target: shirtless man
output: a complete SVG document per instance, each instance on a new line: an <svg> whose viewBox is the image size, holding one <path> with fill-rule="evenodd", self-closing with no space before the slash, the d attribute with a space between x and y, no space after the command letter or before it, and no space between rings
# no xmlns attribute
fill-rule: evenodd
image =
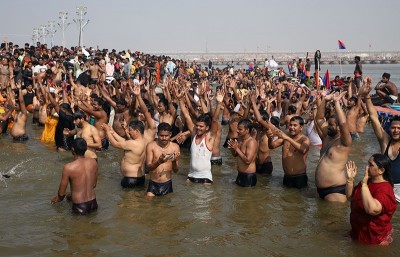
<svg viewBox="0 0 400 257"><path fill-rule="evenodd" d="M99 77L99 70L100 68L98 64L98 60L90 59L88 69L90 72L90 80L95 83L98 81Z"/></svg>
<svg viewBox="0 0 400 257"><path fill-rule="evenodd" d="M216 96L217 104L212 119L211 119L209 114L203 114L197 119L196 124L194 124L184 103L183 98L184 94L178 95L178 97L181 109L186 121L187 126L191 134L192 140L191 148L190 167L187 182L207 184L212 184L212 180L211 165L210 161L215 140L217 136L219 114L224 96L224 92L218 91Z"/></svg>
<svg viewBox="0 0 400 257"><path fill-rule="evenodd" d="M392 179L394 186L394 191L397 202L400 202L400 139L400 120L397 116L391 121L389 133L387 133L380 123L378 115L376 110L371 100L371 96L369 94L371 90L372 79L369 77L364 78L364 86L360 90L360 94L365 97L367 108L369 113L372 126L381 148L381 153L389 157L391 161Z"/></svg>
<svg viewBox="0 0 400 257"><path fill-rule="evenodd" d="M179 169L179 160L180 152L179 145L170 141L170 138L172 134L172 126L165 122L158 124L157 140L148 144L146 148L146 167L150 174L150 178L146 196L154 197L152 196L162 196L167 194L173 192L172 181L172 172L176 173Z"/></svg>
<svg viewBox="0 0 400 257"><path fill-rule="evenodd" d="M135 96L140 108L141 114L143 114L140 119L145 124L144 137L147 143L153 142L155 137L156 131L156 124L149 111L141 96L140 85L141 84L137 84L133 87L132 91ZM144 121L143 119L144 116Z"/></svg>
<svg viewBox="0 0 400 257"><path fill-rule="evenodd" d="M117 134L108 124L103 124L103 128L111 144L115 147L124 150L124 155L121 161L121 172L124 177L121 181L121 186L125 188L133 188L143 186L145 182L144 167L146 148L147 143L143 136L144 132L144 124L140 121L134 120L129 123L128 132L130 136L131 140L126 140L122 137Z"/></svg>
<svg viewBox="0 0 400 257"><path fill-rule="evenodd" d="M362 100L360 96L357 97L351 96L348 101L346 117L349 131L353 141L354 140L360 137L357 131L357 123L361 109L362 111L361 106Z"/></svg>
<svg viewBox="0 0 400 257"><path fill-rule="evenodd" d="M287 187L296 188L300 189L308 186L308 177L306 173L308 152L310 144L310 140L302 132L304 125L304 121L302 117L298 116L295 116L291 118L289 126L289 135L280 130L277 131L278 140L273 141L274 134L271 130L268 134L270 150L282 146L282 164L284 173L283 185Z"/></svg>
<svg viewBox="0 0 400 257"><path fill-rule="evenodd" d="M92 105L90 106L86 101L80 100L78 103L78 107L87 113L94 116L95 120L94 127L98 130L101 142L101 147L98 149L104 150L108 149L109 145L109 141L108 141L102 128L102 125L108 123L108 119L107 114L103 109L103 101L102 99L98 97L94 97L92 100Z"/></svg>
<svg viewBox="0 0 400 257"><path fill-rule="evenodd" d="M97 210L98 207L96 199L96 195L94 190L97 184L98 172L97 162L91 158L85 158L84 156L87 151L87 146L86 141L82 138L76 138L73 143L72 150L75 160L65 165L64 166L57 196L56 196L51 199L51 203L57 203L62 201L66 194L66 190L69 182L70 186L72 203L72 211L77 214L84 215L88 214Z"/></svg>
<svg viewBox="0 0 400 257"><path fill-rule="evenodd" d="M317 130L322 140L322 147L320 153L320 158L315 175L315 182L320 198L329 201L346 202L347 200L345 190L346 182L345 167L351 148L352 141L345 115L340 105L340 100L346 92L339 94L325 96L318 107L316 118L315 118L318 128ZM329 116L326 121L324 117L326 102L326 100L334 100L336 115Z"/></svg>
<svg viewBox="0 0 400 257"><path fill-rule="evenodd" d="M85 157L90 158L96 159L97 161L96 149L102 148L101 147L101 141L100 139L98 130L93 126L86 121L86 115L83 111L79 110L74 113L74 122L78 129L75 129L71 131L67 129L64 129L64 135L68 137L76 134L78 138L79 137L84 138L87 143L87 150L85 153Z"/></svg>
<svg viewBox="0 0 400 257"><path fill-rule="evenodd" d="M235 183L242 187L251 187L255 186L257 182L256 169L256 161L255 163L258 148L256 140L251 136L250 132L252 128L252 122L248 119L242 119L238 124L238 129L239 141L233 140L229 140L228 144L231 149L233 156L237 157L237 164L238 174Z"/></svg>
<svg viewBox="0 0 400 257"><path fill-rule="evenodd" d="M271 174L273 170L273 165L271 160L270 151L268 144L269 144L269 139L267 133L270 128L274 129L273 125L269 123L269 117L268 113L264 112L263 114L260 113L259 108L256 103L256 95L252 93L251 99L251 103L253 107L254 114L257 121L262 127L257 135L258 147L256 162L256 172L259 174Z"/></svg>
<svg viewBox="0 0 400 257"><path fill-rule="evenodd" d="M376 92L383 102L383 104L393 104L398 98L398 91L397 87L393 82L389 81L390 77L390 74L386 73L384 73L381 80L376 86L375 88Z"/></svg>
<svg viewBox="0 0 400 257"><path fill-rule="evenodd" d="M27 112L27 110L24 102L22 93L21 86L20 84L15 85L17 86L19 92L18 97L18 101L16 101L15 107L16 113L13 118L14 120L14 124L11 130L11 134L14 142L19 142L26 141L30 138L26 135Z"/></svg>

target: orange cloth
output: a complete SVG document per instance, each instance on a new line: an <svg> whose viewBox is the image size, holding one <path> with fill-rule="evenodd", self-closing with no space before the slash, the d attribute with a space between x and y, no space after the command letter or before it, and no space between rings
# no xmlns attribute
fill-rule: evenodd
<svg viewBox="0 0 400 257"><path fill-rule="evenodd" d="M55 135L56 127L58 123L58 118L54 117L49 117L49 115L46 119L45 126L40 139L42 142L47 143L55 142Z"/></svg>

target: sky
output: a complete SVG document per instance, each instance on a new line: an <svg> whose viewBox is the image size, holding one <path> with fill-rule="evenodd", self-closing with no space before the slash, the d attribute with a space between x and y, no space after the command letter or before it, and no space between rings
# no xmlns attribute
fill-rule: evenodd
<svg viewBox="0 0 400 257"><path fill-rule="evenodd" d="M3 2L0 12L0 39L7 37L9 41L22 45L26 42L32 43L33 28L48 24L48 21L60 22L59 11L69 12L67 22L71 23L65 32L67 47L78 45L79 28L72 20L77 18L76 12L77 6L87 6L87 13L85 19L89 21L83 32L83 45L88 46L120 50L127 49L153 53L210 52L257 52L261 53L286 52L313 52L317 50L335 52L338 48L338 40L344 41L347 51L400 51L400 14L400 0L336 0L332 1L320 0L288 0L284 1L258 0L203 0L199 1L187 0L88 0L84 1L68 0L19 0ZM54 39L55 45L61 45L61 30L58 26ZM50 45L51 40L48 36L45 41Z"/></svg>

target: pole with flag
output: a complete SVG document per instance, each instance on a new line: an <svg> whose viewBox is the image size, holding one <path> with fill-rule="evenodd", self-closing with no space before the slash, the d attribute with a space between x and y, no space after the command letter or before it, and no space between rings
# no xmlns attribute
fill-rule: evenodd
<svg viewBox="0 0 400 257"><path fill-rule="evenodd" d="M343 50L346 49L345 44L340 40L338 40L338 44L339 50ZM341 56L339 53L339 61L341 73L341 78L342 76L342 67L341 60Z"/></svg>

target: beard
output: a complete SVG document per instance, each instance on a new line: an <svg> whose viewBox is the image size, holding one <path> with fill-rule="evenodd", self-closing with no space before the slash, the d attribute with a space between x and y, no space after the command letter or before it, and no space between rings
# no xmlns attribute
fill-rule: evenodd
<svg viewBox="0 0 400 257"><path fill-rule="evenodd" d="M328 128L327 135L331 137L335 137L336 136L338 132L335 130L329 130Z"/></svg>

